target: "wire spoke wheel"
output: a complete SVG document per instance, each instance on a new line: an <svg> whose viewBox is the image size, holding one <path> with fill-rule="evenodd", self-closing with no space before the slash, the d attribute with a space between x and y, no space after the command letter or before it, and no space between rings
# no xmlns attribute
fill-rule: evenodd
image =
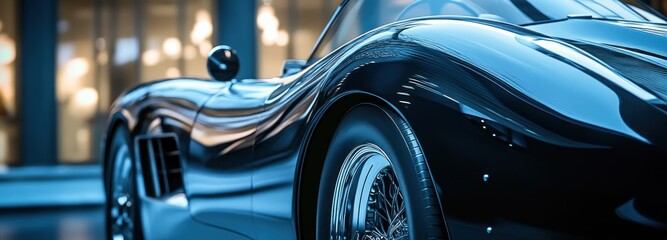
<svg viewBox="0 0 667 240"><path fill-rule="evenodd" d="M134 183L133 163L127 145L122 145L115 154L113 175L112 180L112 196L109 211L111 230L111 236L113 240L130 240L134 239L135 208Z"/></svg>
<svg viewBox="0 0 667 240"><path fill-rule="evenodd" d="M387 240L402 239L409 239L408 219L404 199L390 161L385 153L375 145L368 143L356 148L348 155L343 163L335 184L332 204L330 233L331 239Z"/></svg>
<svg viewBox="0 0 667 240"><path fill-rule="evenodd" d="M316 220L316 239L345 240L447 239L444 220L424 154L412 129L400 116L371 103L363 103L355 106L346 112L332 136L323 162L317 199ZM304 236L309 236L308 232L304 230Z"/></svg>
<svg viewBox="0 0 667 240"><path fill-rule="evenodd" d="M407 216L405 210L405 205L403 197L400 191L396 177L390 168L384 168L375 179L371 188L366 217L366 230L363 234L359 234L358 239L368 240L383 239L408 239L408 227Z"/></svg>

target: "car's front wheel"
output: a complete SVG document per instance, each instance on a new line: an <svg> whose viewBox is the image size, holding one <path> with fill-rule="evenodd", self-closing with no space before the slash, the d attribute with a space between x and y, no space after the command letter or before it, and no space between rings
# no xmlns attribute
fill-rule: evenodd
<svg viewBox="0 0 667 240"><path fill-rule="evenodd" d="M106 205L106 217L107 239L120 240L133 240L142 239L139 198L137 193L136 174L136 167L132 155L129 132L120 126L115 132L110 143L107 159L112 162L106 167L110 167L110 177L108 183Z"/></svg>
<svg viewBox="0 0 667 240"><path fill-rule="evenodd" d="M396 114L370 104L361 104L347 112L338 126L328 149L320 182L317 213L317 239L444 239L446 235L444 223L429 171L419 144L408 124Z"/></svg>

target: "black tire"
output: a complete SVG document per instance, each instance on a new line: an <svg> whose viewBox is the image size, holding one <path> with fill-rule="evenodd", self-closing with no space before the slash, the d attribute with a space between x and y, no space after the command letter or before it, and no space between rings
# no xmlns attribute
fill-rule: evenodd
<svg viewBox="0 0 667 240"><path fill-rule="evenodd" d="M129 169L128 177L123 179L129 182L125 185L130 186L128 201L133 204L127 208L132 220L133 227L131 233L131 239L138 240L144 239L143 235L141 217L141 207L137 187L136 161L134 159L133 153L134 153L130 135L127 129L121 126L116 128L109 145L109 150L106 157L107 161L107 169L108 175L106 190L105 219L106 239L114 239L114 232L113 228L116 219L114 219L112 209L118 200L114 197L114 186L118 183L117 178L118 168L122 165L115 159L119 159L119 153L124 155L120 157L125 157L129 158Z"/></svg>
<svg viewBox="0 0 667 240"><path fill-rule="evenodd" d="M447 239L445 224L428 167L418 141L408 124L398 115L371 104L360 104L348 111L339 124L331 140L325 160L319 188L317 211L317 239L331 239L332 205L337 178L349 153L360 146L369 143L386 153L402 193L407 219L410 239Z"/></svg>

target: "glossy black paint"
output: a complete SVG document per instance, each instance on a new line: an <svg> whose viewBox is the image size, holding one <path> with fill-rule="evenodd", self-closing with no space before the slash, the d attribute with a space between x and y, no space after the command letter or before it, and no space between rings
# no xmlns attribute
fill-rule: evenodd
<svg viewBox="0 0 667 240"><path fill-rule="evenodd" d="M373 102L404 117L414 130L422 146L438 191L449 236L453 239L533 239L628 238L659 239L667 236L667 110L667 25L658 24L575 18L529 25L522 27L490 20L459 17L431 17L396 22L368 32L297 73L284 78L219 82L183 79L163 81L138 87L122 96L114 105L109 131L117 127L127 127L134 137L167 132L176 133L181 144L185 186L188 202L187 211L197 223L214 227L211 234L227 233L232 238L283 239L312 238L315 199L321 163L328 138L347 108L361 102Z"/></svg>

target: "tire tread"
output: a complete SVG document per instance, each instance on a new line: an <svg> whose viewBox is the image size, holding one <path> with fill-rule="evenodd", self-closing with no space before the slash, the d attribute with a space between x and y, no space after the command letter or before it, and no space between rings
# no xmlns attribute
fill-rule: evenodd
<svg viewBox="0 0 667 240"><path fill-rule="evenodd" d="M426 228L430 230L427 232L427 239L446 239L445 233L446 229L441 210L429 169L419 143L414 133L407 122L401 117L394 113L387 112L389 115L399 128L410 150L414 167L420 186L421 197L426 206L424 210L430 223Z"/></svg>

